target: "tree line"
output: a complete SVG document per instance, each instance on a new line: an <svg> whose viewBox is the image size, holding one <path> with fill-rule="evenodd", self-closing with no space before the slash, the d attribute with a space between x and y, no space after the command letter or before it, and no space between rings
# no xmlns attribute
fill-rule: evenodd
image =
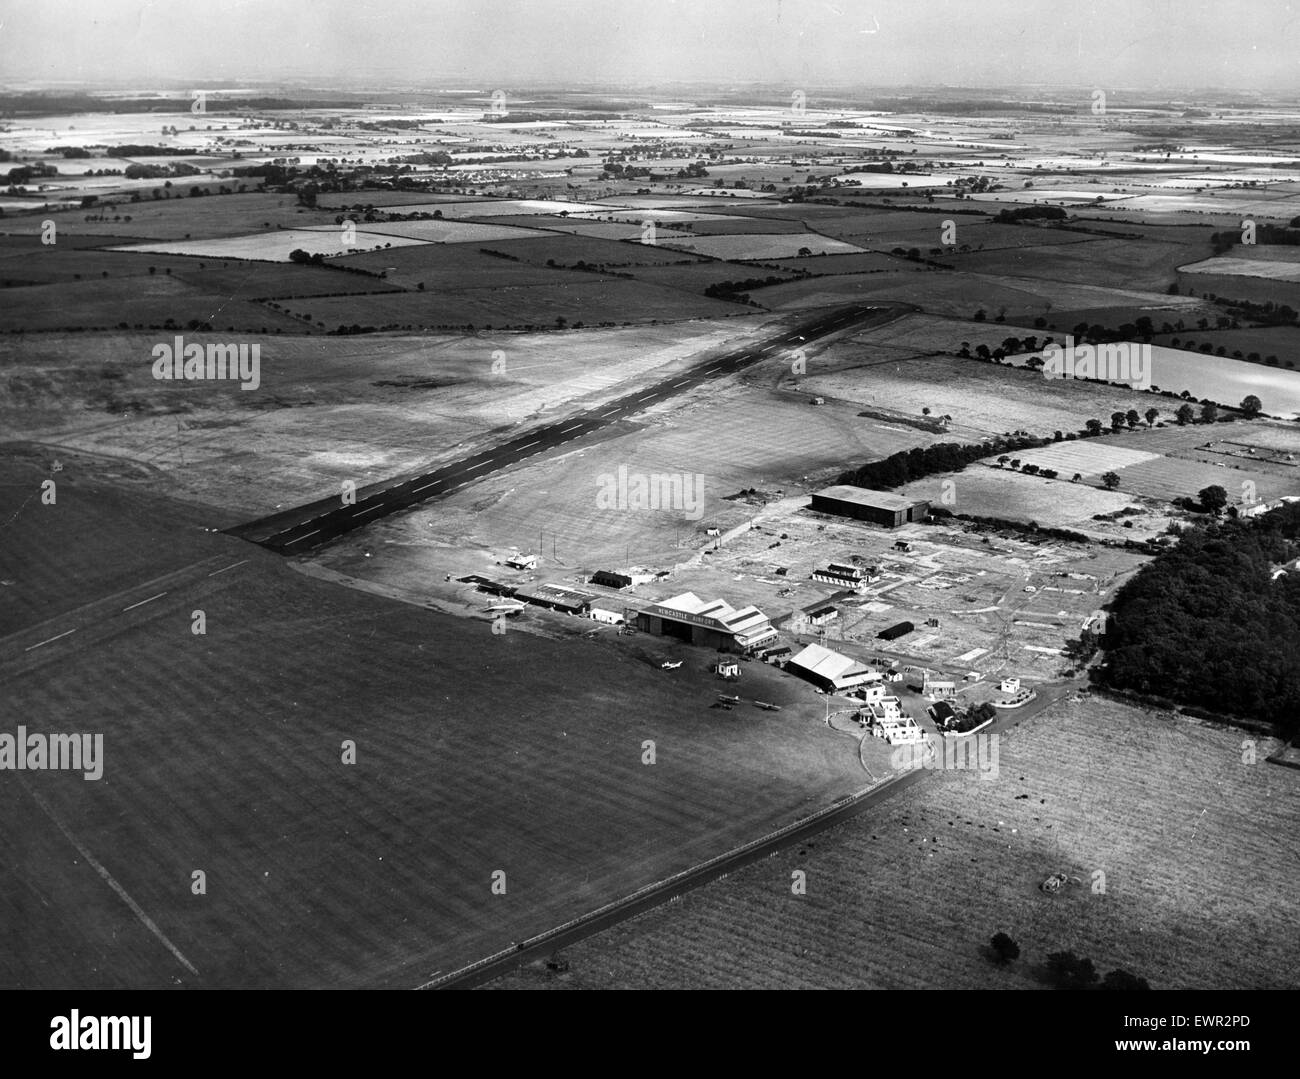
<svg viewBox="0 0 1300 1079"><path fill-rule="evenodd" d="M877 490L887 490L933 474L961 470L968 464L992 455L1039 447L1047 444L1048 440L1031 436L1001 436L980 444L941 443L895 453L884 459L867 463L858 468L841 473L835 482Z"/></svg>

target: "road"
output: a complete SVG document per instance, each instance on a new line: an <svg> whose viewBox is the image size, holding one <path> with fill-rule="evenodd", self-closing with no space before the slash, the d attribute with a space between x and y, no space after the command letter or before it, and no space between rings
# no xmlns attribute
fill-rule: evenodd
<svg viewBox="0 0 1300 1079"><path fill-rule="evenodd" d="M228 529L228 533L287 555L300 554L387 515L444 496L513 465L548 452L628 418L709 381L732 375L754 364L788 353L817 339L851 328L863 328L888 322L910 308L904 306L858 305L821 312L758 344L707 357L696 366L617 399L542 426L532 428L503 443L460 460L414 476L385 481L356 492L354 504L344 504L339 494Z"/></svg>

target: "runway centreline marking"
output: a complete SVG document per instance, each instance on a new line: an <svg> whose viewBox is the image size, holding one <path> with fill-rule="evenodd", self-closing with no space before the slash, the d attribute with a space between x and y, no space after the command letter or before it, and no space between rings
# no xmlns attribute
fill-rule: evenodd
<svg viewBox="0 0 1300 1079"><path fill-rule="evenodd" d="M417 493L424 490L437 485L443 481L440 480L414 489L413 493Z"/></svg>
<svg viewBox="0 0 1300 1079"><path fill-rule="evenodd" d="M381 503L363 510L360 510L350 515L354 517L362 515L366 513L372 512L377 509L383 508L384 503Z"/></svg>
<svg viewBox="0 0 1300 1079"><path fill-rule="evenodd" d="M247 563L249 560L246 559L222 568L206 575L209 577L214 576Z"/></svg>
<svg viewBox="0 0 1300 1079"><path fill-rule="evenodd" d="M122 609L123 613L136 608L168 594L168 592L164 591Z"/></svg>
<svg viewBox="0 0 1300 1079"><path fill-rule="evenodd" d="M75 627L74 628L35 644L24 649L24 651L30 651L57 640L77 631Z"/></svg>
<svg viewBox="0 0 1300 1079"><path fill-rule="evenodd" d="M285 546L300 542L313 535L318 534L320 530L315 530L304 535L298 537L290 541Z"/></svg>

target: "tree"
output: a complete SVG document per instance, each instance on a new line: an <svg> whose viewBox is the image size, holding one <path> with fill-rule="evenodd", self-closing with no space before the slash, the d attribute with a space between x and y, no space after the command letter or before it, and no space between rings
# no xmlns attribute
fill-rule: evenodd
<svg viewBox="0 0 1300 1079"><path fill-rule="evenodd" d="M1201 420L1205 423L1212 423L1216 422L1219 414L1218 406L1211 402L1204 402L1201 408Z"/></svg>
<svg viewBox="0 0 1300 1079"><path fill-rule="evenodd" d="M1156 418L1159 416L1159 410L1153 407L1150 407L1145 411L1144 416L1148 424L1149 428L1153 426Z"/></svg>
<svg viewBox="0 0 1300 1079"><path fill-rule="evenodd" d="M1125 419L1130 429L1136 428L1141 418L1138 412L1134 409L1129 409L1125 414Z"/></svg>
<svg viewBox="0 0 1300 1079"><path fill-rule="evenodd" d="M1125 413L1121 411L1114 411L1111 417L1111 427L1112 431L1117 432L1124 426L1125 420Z"/></svg>
<svg viewBox="0 0 1300 1079"><path fill-rule="evenodd" d="M1256 395L1248 395L1242 401L1240 405L1240 410L1248 417L1252 418L1258 415L1262 408L1262 402Z"/></svg>
<svg viewBox="0 0 1300 1079"><path fill-rule="evenodd" d="M1193 420L1195 414L1193 409L1190 404L1185 403L1179 407L1175 414L1178 422L1180 426L1185 426Z"/></svg>
<svg viewBox="0 0 1300 1079"><path fill-rule="evenodd" d="M1085 426L1087 433L1094 436L1101 434L1102 428L1101 420L1093 418L1086 421Z"/></svg>
<svg viewBox="0 0 1300 1079"><path fill-rule="evenodd" d="M1097 981L1098 975L1090 959L1077 957L1074 953L1067 951L1049 954L1047 961L1047 969L1051 980L1057 988L1068 989L1080 989L1089 987Z"/></svg>
<svg viewBox="0 0 1300 1079"><path fill-rule="evenodd" d="M1217 514L1227 505L1228 497L1226 490L1221 485L1210 485L1198 492L1198 500L1202 509L1206 512Z"/></svg>
<svg viewBox="0 0 1300 1079"><path fill-rule="evenodd" d="M1103 484L1108 490L1112 490L1119 486L1120 482L1120 478L1118 474L1112 471L1109 471L1102 475L1101 479Z"/></svg>
<svg viewBox="0 0 1300 1079"><path fill-rule="evenodd" d="M1019 945L1004 932L998 932L990 939L990 946L995 956L995 960L999 965L1003 966L1018 958L1020 953Z"/></svg>
<svg viewBox="0 0 1300 1079"><path fill-rule="evenodd" d="M1101 982L1100 988L1106 990L1150 990L1150 985L1146 980L1122 969L1117 968L1108 973Z"/></svg>

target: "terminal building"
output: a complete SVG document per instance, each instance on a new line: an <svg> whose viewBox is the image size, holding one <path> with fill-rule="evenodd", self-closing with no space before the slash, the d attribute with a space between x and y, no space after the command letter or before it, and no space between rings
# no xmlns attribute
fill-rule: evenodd
<svg viewBox="0 0 1300 1079"><path fill-rule="evenodd" d="M887 527L897 527L907 522L924 520L929 515L929 502L925 500L913 500L888 492L875 491L848 485L835 485L814 493L809 508L814 511L839 515L864 520Z"/></svg>
<svg viewBox="0 0 1300 1079"><path fill-rule="evenodd" d="M635 612L635 624L638 629L658 635L671 636L697 645L741 653L756 649L774 640L777 634L766 615L752 605L736 609L721 599L703 600L690 591Z"/></svg>
<svg viewBox="0 0 1300 1079"><path fill-rule="evenodd" d="M553 584L540 583L520 588L514 594L515 598L526 603L568 614L586 615L591 607L594 596Z"/></svg>

